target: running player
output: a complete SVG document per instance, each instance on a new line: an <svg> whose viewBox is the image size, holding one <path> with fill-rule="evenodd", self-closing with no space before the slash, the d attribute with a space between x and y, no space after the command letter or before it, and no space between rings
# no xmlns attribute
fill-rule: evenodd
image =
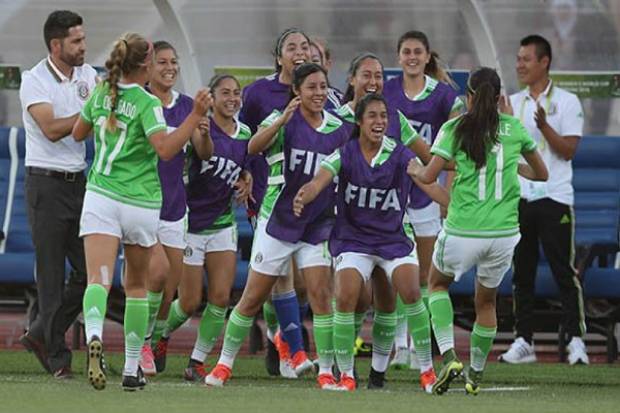
<svg viewBox="0 0 620 413"><path fill-rule="evenodd" d="M433 143L440 127L449 119L458 115L462 109L462 101L458 98L457 93L451 86L452 80L439 64L437 52L431 51L427 35L418 31L408 31L399 38L397 46L398 61L404 73L385 82L384 95L389 105L401 111L411 124L429 145ZM440 207L435 203L419 188L414 186L411 196L412 203L407 207L408 215L414 229L418 256L420 263L420 281L423 298L428 309L428 292L427 283L434 243L441 228ZM396 368L412 367L419 368L413 342L410 351L408 346L407 325L404 315L400 314L395 341L395 354L391 364ZM451 180L451 171L448 175Z"/></svg>
<svg viewBox="0 0 620 413"><path fill-rule="evenodd" d="M333 223L334 185L322 192L317 200L309 206L300 218L295 217L292 210L293 198L299 188L313 177L322 159L346 142L349 137L338 118L324 110L327 94L327 78L324 69L311 62L295 69L292 88L294 96L282 114L276 111L262 122L260 130L252 137L248 147L249 154L267 151L267 160L270 165L269 186L261 209L254 240L248 280L242 298L231 314L226 330L224 345L217 366L206 378L206 385L221 386L231 377L231 369L236 355L252 324L252 319L268 297L278 277L288 275L290 262L293 256L307 284L309 300L314 314L314 338L317 350L319 367L318 383L320 388L327 388L336 384L331 371L333 365L332 322L332 294L331 259L326 245ZM312 367L312 363L300 351L292 355L292 366L298 376L306 370Z"/></svg>
<svg viewBox="0 0 620 413"><path fill-rule="evenodd" d="M173 304L175 315L169 318L168 328L170 333L183 324L196 310L202 301L204 270L206 264L208 281L207 304L199 325L197 338L184 375L187 381L202 381L205 375L204 361L220 335L224 323L230 296L236 273L237 230L233 208L233 197L238 202L246 203L251 189L251 177L248 172L243 170L247 156L247 145L251 135L249 128L234 119L241 104L241 88L235 77L226 74L213 76L209 84L214 103L210 120L210 133L214 146L214 153L210 159L202 160L196 154L192 155L189 172L188 194L189 222L183 272L179 297Z"/></svg>
<svg viewBox="0 0 620 413"><path fill-rule="evenodd" d="M185 229L186 195L183 181L184 151L180 150L173 158L167 161L159 159L158 168L162 194L162 205L157 235L158 240L153 249L147 282L147 298L149 310L147 333L141 354L140 365L145 375L154 375L165 368L165 353L167 344L166 340L160 340L168 314L171 302L174 297L181 276L183 255L185 247ZM193 103L190 97L174 90L179 70L177 54L173 46L164 40L153 43L154 55L147 90L161 100L164 117L169 131L179 127L191 112ZM156 343L154 356L151 347L151 342Z"/></svg>
<svg viewBox="0 0 620 413"><path fill-rule="evenodd" d="M355 57L351 62L348 73L348 86L343 99L344 105L336 112L352 130L355 124L355 112L357 104L367 93L383 93L384 76L382 63L377 56L371 53L365 52ZM424 163L430 159L430 149L424 140L420 139L418 134L402 113L396 110L391 110L388 106L388 135L398 140L409 147ZM359 334L363 320L372 298L369 287L361 295L355 314L356 335ZM408 234L413 238L413 232L409 223L405 221L405 228ZM430 356L424 362L427 369L431 366ZM404 311L401 318L407 321ZM380 272L380 268L375 271Z"/></svg>
<svg viewBox="0 0 620 413"><path fill-rule="evenodd" d="M122 385L125 390L142 389L146 383L139 365L140 353L146 332L149 311L146 296L146 282L153 245L157 243L157 234L162 198L157 166L158 159L171 160L191 137L197 149L207 158L212 151L212 142L202 126L199 135L191 136L199 126L209 104L209 95L205 89L197 93L192 111L178 129L168 135L160 100L146 91L143 87L149 78L149 69L152 62L153 45L137 34L129 33L117 40L106 64L109 75L106 81L99 84L89 99L73 129L73 136L78 140L83 140L93 131L96 141L94 162L89 174L79 233L84 239L88 277L88 283L83 302L83 310L88 348L88 379L97 391L106 387L106 376L102 364L103 345L101 340L109 290L111 285L119 244L123 242L126 261L125 293L126 297L124 326L125 334L125 362Z"/></svg>
<svg viewBox="0 0 620 413"><path fill-rule="evenodd" d="M276 73L256 81L243 90L243 102L239 117L240 121L249 126L252 133L256 133L258 126L275 110L284 111L290 99L290 86L292 82L294 68L310 60L310 40L304 32L296 28L289 28L282 32L276 42L274 50ZM305 307L300 305L294 286L293 276L280 279L276 284L271 302L266 301L262 312L267 326L267 338L266 365L269 375L278 375L282 373L286 376L294 376L289 367L288 353L294 354L303 349L300 312ZM253 197L255 201L249 204L248 215L254 226L267 187L268 167L264 156L258 155L249 158L247 167L253 178ZM288 326L278 334L278 324ZM276 351L276 340L281 352Z"/></svg>
<svg viewBox="0 0 620 413"><path fill-rule="evenodd" d="M467 394L477 394L486 360L496 334L496 291L511 263L514 249L520 238L518 220L518 206L520 191L517 173L531 180L547 180L548 173L534 142L518 119L498 112L497 108L501 87L499 76L493 69L483 67L473 72L469 78L467 97L467 113L443 125L432 149L433 157L428 166L423 167L414 162L410 163L407 173L425 183L433 183L448 161L454 160L456 164L455 178L451 190L451 199L445 224L436 242L430 276L430 308L433 328L443 359L443 365L432 393L441 394L447 391L451 381L462 373L463 367L454 350L453 311L448 291L450 284L473 267L477 265L477 276L475 300L476 319L471 336L470 349L470 366L465 376ZM529 165L518 163L522 155Z"/></svg>
<svg viewBox="0 0 620 413"><path fill-rule="evenodd" d="M329 241L330 253L336 257L336 313L334 319L334 346L341 377L337 390L353 391L356 387L353 371L354 311L364 283L373 276L375 283L375 320L373 328L373 348L378 347L384 350L381 354L374 351L368 388L382 388L384 372L387 368L396 322L394 289L404 300L409 323L416 338L420 329L427 329L422 333L428 341L430 327L427 313L421 300L418 285L418 267L412 241L405 232L403 222L412 180L405 173L408 161L415 156L406 148L385 135L388 121L387 106L384 98L376 94L369 94L360 100L356 109L356 127L352 135L360 139L353 139L322 162L322 168L314 179L300 189L294 201L294 210L297 215L303 213L304 207L338 176L337 219ZM447 206L449 196L440 186L420 186ZM421 387L429 392L436 378L431 364L421 377ZM384 270L385 275L378 276L372 272L376 266Z"/></svg>

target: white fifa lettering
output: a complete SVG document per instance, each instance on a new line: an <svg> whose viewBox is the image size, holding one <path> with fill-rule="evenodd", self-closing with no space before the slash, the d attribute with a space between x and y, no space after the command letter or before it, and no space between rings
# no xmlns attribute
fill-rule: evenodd
<svg viewBox="0 0 620 413"><path fill-rule="evenodd" d="M383 195L384 195L386 191L382 189L378 189L372 188L371 187L370 192L369 207L373 209L377 208L377 204L383 201Z"/></svg>
<svg viewBox="0 0 620 413"><path fill-rule="evenodd" d="M359 187L355 186L350 183L348 183L345 192L345 203L349 204L355 197L357 191Z"/></svg>

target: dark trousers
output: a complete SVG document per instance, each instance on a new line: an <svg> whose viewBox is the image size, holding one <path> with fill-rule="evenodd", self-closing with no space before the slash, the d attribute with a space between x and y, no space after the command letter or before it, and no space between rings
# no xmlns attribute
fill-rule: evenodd
<svg viewBox="0 0 620 413"><path fill-rule="evenodd" d="M78 236L81 211L85 192L85 177L79 173L74 182L56 177L41 176L27 174L25 186L29 220L36 257L36 274L38 313L29 330L29 334L45 343L48 352L50 368L54 371L71 364L71 353L65 343L65 333L82 310L82 301L87 279L83 242ZM69 262L71 269L67 279L65 261Z"/></svg>
<svg viewBox="0 0 620 413"><path fill-rule="evenodd" d="M516 335L531 342L535 320L534 310L535 304L535 280L539 258L539 240L550 267L554 278L559 287L560 298L564 314L562 323L570 339L574 336L581 336L585 334L585 322L582 289L574 265L574 215L571 207L548 198L528 203L522 199L519 205L519 216L521 239L515 250L514 259L513 288Z"/></svg>

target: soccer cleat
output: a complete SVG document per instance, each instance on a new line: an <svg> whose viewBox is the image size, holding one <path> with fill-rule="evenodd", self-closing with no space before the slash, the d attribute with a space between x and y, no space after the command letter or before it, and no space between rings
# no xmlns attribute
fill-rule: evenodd
<svg viewBox="0 0 620 413"><path fill-rule="evenodd" d="M164 371L166 366L166 359L169 337L161 337L158 341L153 349L152 348L154 361L157 373L160 373Z"/></svg>
<svg viewBox="0 0 620 413"><path fill-rule="evenodd" d="M355 391L357 387L355 379L345 373L342 373L341 376L340 380L338 384L335 389L335 390L342 391L347 391L351 392Z"/></svg>
<svg viewBox="0 0 620 413"><path fill-rule="evenodd" d="M431 368L426 371L420 374L420 384L421 388L427 393L431 395L433 386L437 380L436 375L433 368Z"/></svg>
<svg viewBox="0 0 620 413"><path fill-rule="evenodd" d="M567 347L568 355L568 360L570 365L580 364L589 365L589 359L586 350L585 344L581 338L576 336L572 338Z"/></svg>
<svg viewBox="0 0 620 413"><path fill-rule="evenodd" d="M150 344L145 343L141 350L141 354L139 364L145 376L154 376L158 373L154 361L154 356Z"/></svg>
<svg viewBox="0 0 620 413"><path fill-rule="evenodd" d="M274 343L268 338L267 341L267 347L265 355L265 364L267 372L271 376L280 376L279 363L279 356L278 351Z"/></svg>
<svg viewBox="0 0 620 413"><path fill-rule="evenodd" d="M463 369L463 364L457 360L453 360L448 362L443 366L435 383L432 387L432 394L443 395L449 388L451 382L460 375Z"/></svg>
<svg viewBox="0 0 620 413"><path fill-rule="evenodd" d="M410 351L409 359L410 359L409 369L412 370L420 370L420 366L416 351L413 347Z"/></svg>
<svg viewBox="0 0 620 413"><path fill-rule="evenodd" d="M229 380L232 375L231 369L224 364L218 363L214 369L206 376L204 380L206 385L214 387L223 387L225 383Z"/></svg>
<svg viewBox="0 0 620 413"><path fill-rule="evenodd" d="M290 365L294 370L296 377L300 377L307 372L311 371L313 367L312 361L308 359L306 352L302 350L297 351L290 360Z"/></svg>
<svg viewBox="0 0 620 413"><path fill-rule="evenodd" d="M385 373L383 372L379 372L375 370L371 367L371 369L369 375L367 387L369 389L383 389L385 384Z"/></svg>
<svg viewBox="0 0 620 413"><path fill-rule="evenodd" d="M279 372L282 377L286 378L297 379L297 374L295 373L295 369L292 365L292 361L290 355L290 349L287 343L283 339L280 331L278 331L274 337L274 344L278 352L279 362Z"/></svg>
<svg viewBox="0 0 620 413"><path fill-rule="evenodd" d="M394 357L390 362L390 367L395 368L393 369L399 370L409 368L410 363L409 356L410 353L408 347L398 347L395 351Z"/></svg>
<svg viewBox="0 0 620 413"><path fill-rule="evenodd" d="M103 365L103 346L101 340L95 335L88 344L88 361L87 374L90 384L97 390L103 390L106 386L106 378L105 369Z"/></svg>
<svg viewBox="0 0 620 413"><path fill-rule="evenodd" d="M187 368L185 368L184 373L184 380L191 382L196 382L203 381L207 374L204 363L190 358Z"/></svg>
<svg viewBox="0 0 620 413"><path fill-rule="evenodd" d="M509 350L499 356L498 359L501 362L505 362L511 364L516 364L531 363L536 362L536 356L533 344L529 344L523 337L518 337L510 346Z"/></svg>
<svg viewBox="0 0 620 413"><path fill-rule="evenodd" d="M470 366L467 370L463 372L464 377L465 381L465 388L466 394L477 395L480 391L480 383L482 379L482 372L478 372L474 370Z"/></svg>
<svg viewBox="0 0 620 413"><path fill-rule="evenodd" d="M354 356L372 355L372 344L366 343L362 338L358 336L355 341L354 350L353 349Z"/></svg>
<svg viewBox="0 0 620 413"><path fill-rule="evenodd" d="M331 373L322 373L324 374L320 374L317 378L318 387L323 390L336 390L337 384L337 383L334 377Z"/></svg>
<svg viewBox="0 0 620 413"><path fill-rule="evenodd" d="M132 392L138 390L143 390L147 382L142 370L139 366L137 372L135 376L131 375L123 375L122 382L122 387L124 391L130 391Z"/></svg>

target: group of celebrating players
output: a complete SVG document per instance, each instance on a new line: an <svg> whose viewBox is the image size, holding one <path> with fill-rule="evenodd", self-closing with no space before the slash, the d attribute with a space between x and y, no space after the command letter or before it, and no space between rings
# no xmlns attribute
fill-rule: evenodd
<svg viewBox="0 0 620 413"><path fill-rule="evenodd" d="M275 73L242 89L233 75L217 75L192 99L174 89L180 66L174 47L165 41L151 43L138 34L126 34L117 40L106 64L108 75L93 91L72 131L76 141L93 135L97 152L89 174L79 233L84 239L88 276L83 309L88 347L88 379L95 389L106 388L102 338L108 292L119 243L125 246L125 362L122 385L125 390L143 389L147 376L164 370L169 335L191 317L202 301L204 267L208 278L207 301L184 378L221 387L231 378L234 360L261 308L267 325L269 373L295 379L317 367L317 384L323 390L354 391L359 383L354 366L354 343L370 305L373 309L372 362L367 388L383 388L392 348L405 348L410 334L420 372L420 386L428 393L446 393L452 380L463 373L467 393L477 395L487 357L496 333L495 294L520 239L518 222L519 174L531 180L546 180L547 171L534 142L518 119L498 112L501 82L495 70L483 67L470 74L465 102L461 102L423 32L409 31L397 41L397 56L404 73L384 83L383 62L373 53L363 53L352 59L344 96L329 85L328 72L331 60L325 43L293 28L281 33L275 44ZM472 267L477 265L476 319L471 336L470 366L465 369L454 351L453 314L448 287ZM237 236L234 203L246 204L255 229L247 282L241 298L228 317L220 358L209 373L203 365L222 332L236 271ZM304 350L301 323L308 301L312 312L317 361L313 363ZM431 347L431 325L442 357L442 368L435 375ZM447 176L444 185L438 183L439 174ZM442 226L441 208L448 209Z"/></svg>

